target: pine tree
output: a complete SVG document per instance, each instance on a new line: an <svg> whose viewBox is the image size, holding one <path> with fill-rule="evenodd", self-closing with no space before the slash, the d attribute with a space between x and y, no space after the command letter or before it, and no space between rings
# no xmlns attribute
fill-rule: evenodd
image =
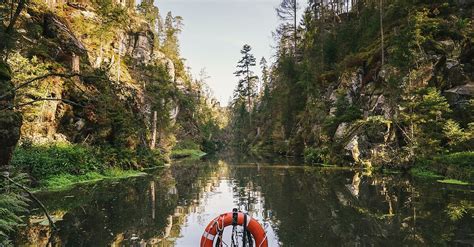
<svg viewBox="0 0 474 247"><path fill-rule="evenodd" d="M165 19L164 30L165 35L162 48L165 54L171 58L175 64L177 68L177 72L184 72L184 65L180 59L179 42L178 35L181 33L183 25L183 18L179 16L174 16L169 11Z"/></svg>
<svg viewBox="0 0 474 247"><path fill-rule="evenodd" d="M161 37L164 28L163 25L163 21L161 17L159 9L154 5L153 0L143 0L137 7L139 12L142 13L147 22L149 23L155 36L155 45L158 46L160 45Z"/></svg>
<svg viewBox="0 0 474 247"><path fill-rule="evenodd" d="M252 50L251 46L246 44L242 47L241 54L243 55L242 59L238 62L237 69L238 69L234 74L240 78L239 83L238 89L242 88L246 89L242 92L237 92L242 96L247 97L247 103L248 111L250 112L252 108L252 99L255 94L255 82L258 78L250 68L256 66L256 59L252 53L251 55L251 50Z"/></svg>

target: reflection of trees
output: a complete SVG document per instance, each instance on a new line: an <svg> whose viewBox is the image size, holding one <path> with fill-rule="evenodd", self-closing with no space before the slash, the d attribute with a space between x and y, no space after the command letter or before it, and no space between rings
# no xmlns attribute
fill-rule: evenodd
<svg viewBox="0 0 474 247"><path fill-rule="evenodd" d="M267 219L277 233L280 241L286 246L304 246L377 245L425 245L432 246L454 244L457 239L468 239L474 226L472 218L473 204L471 192L446 189L440 189L441 185L415 181L401 175L373 175L357 171L262 165L227 165L220 160L196 163L182 164L158 171L153 177L139 178L79 187L70 191L39 195L58 218L64 218L57 224L61 229L57 237L58 245L73 246L128 246L142 242L152 246L171 246L178 236L189 212L201 212L205 210L200 203L204 195L219 186L219 179L223 177L232 178L236 204L248 205L250 211L259 214L251 216L261 219ZM47 243L49 228L38 223L42 220L30 219L36 223L21 234L22 238L17 242Z"/></svg>
<svg viewBox="0 0 474 247"><path fill-rule="evenodd" d="M176 167L159 171L152 177L118 181L114 183L109 183L80 187L66 192L50 193L41 195L42 199L58 214L65 212L58 224L60 231L55 238L58 246L108 246L137 245L145 243L152 246L170 246L179 235L186 213L195 207L204 187L196 185L215 175L216 169L206 165L190 166ZM43 243L43 247L47 243L50 232L49 228L37 223L41 220L32 223L18 236L18 243Z"/></svg>
<svg viewBox="0 0 474 247"><path fill-rule="evenodd" d="M474 229L472 216L467 209L466 203L453 204L452 201L458 201L469 196L469 192L459 192L432 188L428 183L417 184L400 175L378 176L349 171L337 171L326 169L277 169L265 167L256 175L256 168L237 168L232 170L232 176L238 178L236 191L242 194L247 190L259 188L265 200L265 210L272 210L274 214L273 221L277 223L278 239L286 246L305 246L309 243L316 243L321 246L360 245L406 245L434 245L445 244L457 238L456 236L469 236L467 229ZM458 221L449 220L447 212L452 212L453 218L460 214ZM449 211L449 205L453 205Z"/></svg>

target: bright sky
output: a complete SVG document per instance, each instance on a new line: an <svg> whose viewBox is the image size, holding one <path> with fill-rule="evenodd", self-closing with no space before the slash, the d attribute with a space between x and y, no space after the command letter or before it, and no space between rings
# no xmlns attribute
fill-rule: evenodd
<svg viewBox="0 0 474 247"><path fill-rule="evenodd" d="M203 67L210 78L206 81L213 91L216 98L220 101L222 106L226 106L237 83L237 78L232 74L236 69L236 65L241 57L240 50L245 43L251 45L258 64L262 56L266 57L267 61L272 61L273 49L274 42L272 36L272 31L278 26L278 20L274 9L279 5L280 0L155 0L155 4L159 7L163 19L168 11L172 11L173 15L178 15L184 17L184 29L180 36L181 56L187 59L186 65L191 67L193 75L198 78L199 73ZM260 67L256 66L254 70L260 74Z"/></svg>

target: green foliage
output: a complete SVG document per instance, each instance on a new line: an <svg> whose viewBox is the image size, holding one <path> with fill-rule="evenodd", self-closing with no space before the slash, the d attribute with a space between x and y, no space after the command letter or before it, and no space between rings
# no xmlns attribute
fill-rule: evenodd
<svg viewBox="0 0 474 247"><path fill-rule="evenodd" d="M474 152L459 152L457 153L447 154L443 155L439 155L429 159L421 159L416 162L416 167L414 172L422 171L428 173L434 173L444 175L448 179L452 179L466 181L472 183L474 180Z"/></svg>
<svg viewBox="0 0 474 247"><path fill-rule="evenodd" d="M449 184L458 185L469 185L469 183L453 179L446 179L442 180L438 180L439 183Z"/></svg>
<svg viewBox="0 0 474 247"><path fill-rule="evenodd" d="M163 44L161 48L164 53L172 60L175 66L177 76L182 77L182 78L186 77L186 72L182 58L180 57L180 53L179 40L178 36L181 32L183 27L183 18L180 16L173 16L171 12L168 12L165 19L164 28L164 37Z"/></svg>
<svg viewBox="0 0 474 247"><path fill-rule="evenodd" d="M310 164L319 164L323 163L328 160L327 156L328 154L327 150L323 150L311 147L308 147L304 149L304 159L305 163Z"/></svg>
<svg viewBox="0 0 474 247"><path fill-rule="evenodd" d="M162 33L164 30L163 21L159 11L158 7L155 6L153 1L147 0L143 0L137 7L138 11L142 14L145 19L150 25L154 34L154 45L158 48L161 44Z"/></svg>
<svg viewBox="0 0 474 247"><path fill-rule="evenodd" d="M410 174L411 174L414 176L422 178L435 178L433 179L439 178L443 178L443 176L435 173L433 171L427 170L426 169L426 168L419 167L415 167L410 170Z"/></svg>
<svg viewBox="0 0 474 247"><path fill-rule="evenodd" d="M105 31L109 29L126 26L130 19L128 15L127 10L112 0L96 0L92 1L96 4L98 13L102 18L102 30Z"/></svg>
<svg viewBox="0 0 474 247"><path fill-rule="evenodd" d="M446 212L451 220L453 221L457 221L463 218L463 216L467 214L470 211L474 209L474 205L472 201L468 201L462 200L462 201L450 203L447 207ZM455 184L459 184L459 181L458 183Z"/></svg>
<svg viewBox="0 0 474 247"><path fill-rule="evenodd" d="M406 94L407 100L401 103L403 110L400 114L400 120L404 127L406 126L404 133L410 148L420 156L429 156L440 152L443 138L443 127L447 121L446 117L451 111L446 99L444 98L436 88L429 87L407 92Z"/></svg>
<svg viewBox="0 0 474 247"><path fill-rule="evenodd" d="M174 149L191 149L198 150L200 149L200 145L194 142L193 140L189 139L179 141L175 146Z"/></svg>
<svg viewBox="0 0 474 247"><path fill-rule="evenodd" d="M198 149L173 149L171 153L171 157L175 159L186 158L192 158L196 159L200 158L205 155L207 154Z"/></svg>
<svg viewBox="0 0 474 247"><path fill-rule="evenodd" d="M23 222L22 218L19 216L27 212L28 204L29 200L23 196L22 192L15 186L10 184L6 179L0 178L0 241L0 245L9 246L8 235L16 230ZM10 177L17 182L22 183L26 182L25 174L21 174Z"/></svg>
<svg viewBox="0 0 474 247"><path fill-rule="evenodd" d="M41 181L39 187L40 190L63 190L67 189L76 184L81 183L88 183L106 179L118 179L130 177L140 176L145 174L140 172L131 170L123 170L119 168L108 168L101 172L88 172L82 175L60 174L51 176L46 179Z"/></svg>
<svg viewBox="0 0 474 247"><path fill-rule="evenodd" d="M452 150L457 151L464 150L468 150L472 149L473 145L474 133L474 124L470 124L467 131L461 128L459 123L455 121L450 119L445 124L443 127L443 133L447 140L448 147Z"/></svg>
<svg viewBox="0 0 474 247"><path fill-rule="evenodd" d="M59 144L58 145L48 146L21 146L16 149L12 161L12 166L25 172L27 172L33 177L39 179L47 177L51 175L63 173L78 175L84 174L90 171L98 170L101 165L100 161L95 157L91 149L77 145Z"/></svg>
<svg viewBox="0 0 474 247"><path fill-rule="evenodd" d="M12 166L29 174L34 178L40 181L55 175L62 174L66 176L83 176L91 172L102 173L111 167L115 168L130 169L138 169L144 167L162 166L163 162L163 155L157 151L144 150L140 149L136 151L128 149L121 149L103 146L101 147L90 147L78 145L60 144L56 145L34 146L21 146L16 149L12 161Z"/></svg>
<svg viewBox="0 0 474 247"><path fill-rule="evenodd" d="M462 107L450 105L442 93L446 88L438 81L446 81L445 58L454 59L467 52L461 40L470 40L473 31L468 22L470 12L459 9L458 3L401 0L387 2L381 7L377 1L361 1L351 10L334 10L330 4L323 7L319 1L310 1L299 28L296 56L287 51L292 49L291 43L285 35L289 27L281 26L277 28L276 35L278 47L276 62L265 75L270 85L257 102L258 108L252 122L238 133L239 144L251 150L262 150L262 145L269 145L280 153L302 155L310 162L322 162L320 156L325 156L333 161L346 162L346 152L342 152L349 138L356 135L360 137L358 147L360 158L374 163L400 167L413 165L415 160L437 156L445 153L471 150L473 145L470 104L462 103ZM335 138L336 131L343 122L350 128L345 130L347 138ZM233 121L244 109L241 103L233 105ZM382 49L380 13L383 18L384 40ZM320 154L318 150L327 150L328 155ZM465 76L469 74L469 68L464 71ZM385 63L380 62L384 53ZM263 135L255 135L263 129Z"/></svg>

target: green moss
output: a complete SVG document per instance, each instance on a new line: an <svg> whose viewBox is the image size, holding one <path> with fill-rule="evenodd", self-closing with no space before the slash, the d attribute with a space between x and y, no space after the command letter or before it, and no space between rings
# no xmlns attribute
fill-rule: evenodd
<svg viewBox="0 0 474 247"><path fill-rule="evenodd" d="M461 181L460 180L450 179L446 179L442 180L437 180L437 182L446 184L461 185L471 185L467 182Z"/></svg>
<svg viewBox="0 0 474 247"><path fill-rule="evenodd" d="M193 149L176 149L171 151L171 157L175 159L186 158L193 158L197 159L202 157L207 154L203 152L204 151Z"/></svg>

